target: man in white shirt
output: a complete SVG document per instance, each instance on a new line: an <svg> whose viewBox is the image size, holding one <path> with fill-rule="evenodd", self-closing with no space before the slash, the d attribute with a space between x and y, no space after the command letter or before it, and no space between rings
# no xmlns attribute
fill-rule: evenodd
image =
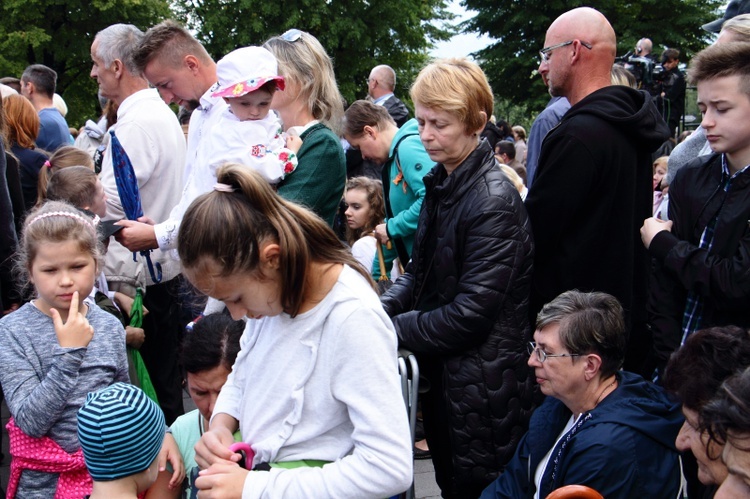
<svg viewBox="0 0 750 499"><path fill-rule="evenodd" d="M174 249L180 221L187 208L195 198L211 189L215 181L215 173L210 169L207 154L207 143L202 139L217 122L226 104L221 98L210 96L217 83L216 65L202 45L185 29L173 21L168 20L149 29L134 56L135 64L145 77L159 92L166 103L175 103L183 107L194 109L189 125L187 156L183 175L184 183L180 200L165 222L156 223L145 210L146 217L138 221L121 221L124 228L118 234L118 241L133 251L159 248L163 250Z"/></svg>
<svg viewBox="0 0 750 499"><path fill-rule="evenodd" d="M117 123L108 130L115 134L131 161L137 181L144 213L156 221L161 222L167 219L171 211L180 199L186 148L184 136L175 114L160 98L156 90L152 89L133 63L133 54L145 35L133 25L115 24L98 33L91 47L92 70L90 76L98 81L100 94L118 104ZM135 262L132 251L113 241L106 256L105 273L111 288L134 297L136 287L145 288L144 305L150 313L145 316L143 327L147 336L141 352L155 386L159 400L169 423L182 413L181 377L176 356L182 329L179 318L180 307L177 301L180 281L180 264L167 253L157 249L150 254L152 262L161 264L162 280L156 283L147 268L144 256L138 256ZM107 196L107 218L118 221L126 217L116 183L111 143L104 154L100 179Z"/></svg>

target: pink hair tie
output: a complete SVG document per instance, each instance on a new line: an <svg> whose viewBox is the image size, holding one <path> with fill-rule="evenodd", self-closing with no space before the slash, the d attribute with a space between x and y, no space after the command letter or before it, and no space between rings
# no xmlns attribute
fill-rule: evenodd
<svg viewBox="0 0 750 499"><path fill-rule="evenodd" d="M231 186L226 184L220 183L216 183L213 187L214 190L219 192L223 192L230 193L235 192L235 189Z"/></svg>
<svg viewBox="0 0 750 499"><path fill-rule="evenodd" d="M52 168L52 166L49 160L47 160L44 162L44 166L48 168L48 169Z"/></svg>

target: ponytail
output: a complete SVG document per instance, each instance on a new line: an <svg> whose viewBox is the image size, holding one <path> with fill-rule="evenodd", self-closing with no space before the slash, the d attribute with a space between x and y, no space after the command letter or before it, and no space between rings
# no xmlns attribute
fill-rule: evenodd
<svg viewBox="0 0 750 499"><path fill-rule="evenodd" d="M202 272L210 262L220 267L220 277L226 277L238 272L259 273L260 245L266 241L276 242L280 248L281 299L284 310L293 317L297 315L304 300L308 282L308 270L313 262L348 264L372 284L370 276L364 271L331 229L322 219L307 209L279 197L260 174L241 164L228 163L219 168L217 175L218 183L212 191L197 198L186 211L178 234L178 252L184 268Z"/></svg>

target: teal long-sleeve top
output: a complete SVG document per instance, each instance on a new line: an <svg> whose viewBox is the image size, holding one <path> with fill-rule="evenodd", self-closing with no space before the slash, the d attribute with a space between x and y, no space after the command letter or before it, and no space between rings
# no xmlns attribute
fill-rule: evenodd
<svg viewBox="0 0 750 499"><path fill-rule="evenodd" d="M391 207L394 217L386 219L386 226L389 237L402 239L409 254L411 253L418 220L425 192L423 177L431 170L435 163L430 158L423 146L418 134L418 125L416 119L411 119L402 126L394 137L389 154L389 158L383 167L389 172L390 186L389 195ZM398 184L394 183L399 173L394 152L398 143L398 157L404 178ZM376 257L373 267L373 276L376 280L380 276L379 265ZM395 257L395 251L386 253L386 265L389 269L392 261ZM405 267L407 262L400 262Z"/></svg>

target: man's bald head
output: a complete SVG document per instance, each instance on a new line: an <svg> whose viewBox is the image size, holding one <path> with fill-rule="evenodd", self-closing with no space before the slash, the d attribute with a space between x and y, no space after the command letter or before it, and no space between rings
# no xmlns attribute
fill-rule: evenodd
<svg viewBox="0 0 750 499"><path fill-rule="evenodd" d="M553 43L559 43L569 40L579 39L588 42L594 49L591 53L610 53L613 61L616 54L616 36L614 30L605 16L595 9L587 7L580 7L567 12L558 17L550 26L547 32L547 37L557 37L557 41L547 40Z"/></svg>
<svg viewBox="0 0 750 499"><path fill-rule="evenodd" d="M549 82L550 93L566 97L573 104L590 93L610 84L610 73L616 54L616 38L614 30L605 16L593 8L581 7L567 12L558 17L549 27L545 41L545 48L566 43L555 51L556 55L550 54L550 60L540 65L540 70Z"/></svg>
<svg viewBox="0 0 750 499"><path fill-rule="evenodd" d="M636 49L637 55L644 56L648 55L652 52L653 46L652 41L647 38L643 38L637 42Z"/></svg>

